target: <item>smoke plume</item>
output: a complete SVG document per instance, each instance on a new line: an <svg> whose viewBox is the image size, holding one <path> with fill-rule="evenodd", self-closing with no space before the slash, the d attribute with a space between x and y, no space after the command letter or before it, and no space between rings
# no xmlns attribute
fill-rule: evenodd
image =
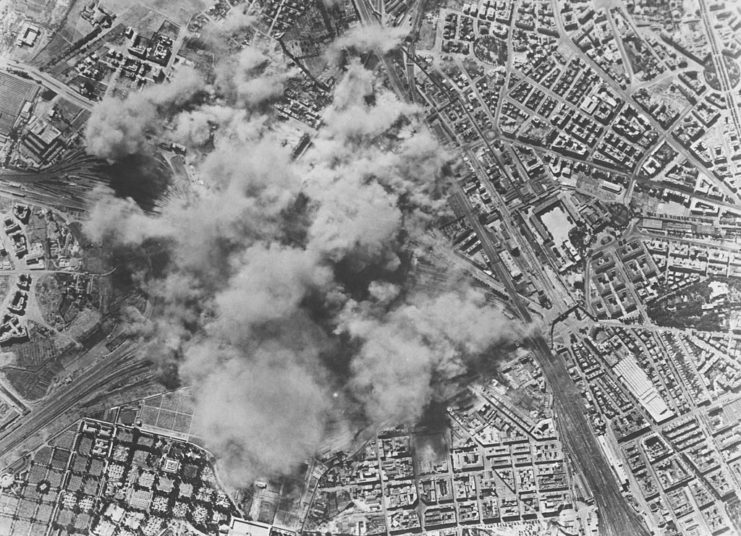
<svg viewBox="0 0 741 536"><path fill-rule="evenodd" d="M352 52L361 54L370 52L382 55L389 52L399 45L406 34L406 30L400 27L390 27L370 24L370 25L356 26L339 37L327 50L329 59L336 61L341 55L344 50L348 50Z"/></svg>
<svg viewBox="0 0 741 536"><path fill-rule="evenodd" d="M147 128L130 124L136 118L170 123L169 135L197 150L210 138L214 149L195 164L204 186L163 203L158 215L145 214L135 203L100 191L85 228L91 238L104 243L135 247L154 239L170 260L161 272L141 276L157 311L145 333L154 340L162 358L177 364L182 381L193 386L197 430L228 470L224 472L237 484L259 476L285 473L316 452L331 421L351 428L389 422L415 423L428 404L442 396L444 383L487 355L495 345L516 336L516 329L499 310L487 305L479 293L466 285L439 290L416 287L410 278L417 249L435 242L430 233L444 206L445 165L450 157L427 132L416 107L402 103L377 85L359 62L351 62L336 85L333 102L305 154L297 161L270 128L270 113L263 104L277 95L285 76L294 75L269 54L249 48L224 61L238 69L217 71L223 97L219 105L203 104L178 113L178 105L206 86L194 75L186 85L181 79L120 102L104 102L94 109L87 141L92 154L114 159L145 147ZM370 35L360 42L344 39L359 48L386 50L379 36ZM128 313L138 327L143 319ZM348 413L338 403L353 405Z"/></svg>
<svg viewBox="0 0 741 536"><path fill-rule="evenodd" d="M254 107L282 95L285 89L285 83L298 73L297 69L287 67L284 63L253 47L246 47L230 58L220 64L217 69L217 86L221 92L230 97L240 106Z"/></svg>
<svg viewBox="0 0 741 536"><path fill-rule="evenodd" d="M204 85L202 78L195 70L187 67L180 67L169 83L149 86L140 92L133 93L124 101L114 98L106 98L95 107L88 121L85 134L87 142L87 149L90 154L109 160L115 160L144 151L147 146L147 136L155 127L156 122L163 117L167 117L186 104Z"/></svg>

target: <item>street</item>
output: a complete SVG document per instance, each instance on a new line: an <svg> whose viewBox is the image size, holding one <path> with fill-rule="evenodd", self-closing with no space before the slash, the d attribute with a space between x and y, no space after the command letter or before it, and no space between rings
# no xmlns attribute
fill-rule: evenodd
<svg viewBox="0 0 741 536"><path fill-rule="evenodd" d="M30 411L15 427L11 427L4 433L0 435L0 447L2 466L12 462L12 457L17 455L16 449L35 434L48 428L53 421L66 414L86 398L103 391L109 386L126 380L150 369L151 364L136 355L136 351L130 343L126 343L108 355L100 359L86 371L47 397Z"/></svg>

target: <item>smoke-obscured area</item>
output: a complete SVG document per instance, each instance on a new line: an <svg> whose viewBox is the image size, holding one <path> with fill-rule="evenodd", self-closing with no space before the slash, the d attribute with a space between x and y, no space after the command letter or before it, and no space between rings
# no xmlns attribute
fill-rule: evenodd
<svg viewBox="0 0 741 536"><path fill-rule="evenodd" d="M118 159L101 168L99 172L109 179L109 183L116 196L122 198L129 198L135 201L138 206L148 212L154 210L157 201L166 193L171 177L171 171L164 159L153 154L145 153L137 153Z"/></svg>
<svg viewBox="0 0 741 536"><path fill-rule="evenodd" d="M159 256L156 268L136 275L156 305L151 319L130 313L130 330L149 340L163 366L176 366L181 381L193 387L197 432L225 465L227 478L243 485L258 476L285 474L317 451L330 429L354 431L366 425L414 424L446 394L445 385L491 355L494 347L517 336L517 327L464 281L435 288L417 286L410 277L419 251L434 252L440 245L431 230L444 211L445 168L450 157L423 126L417 107L401 102L381 87L358 61L349 61L336 85L332 103L307 152L297 161L272 130L268 104L296 72L275 55L247 48L218 65L213 84L188 69L177 73L171 83L131 96L125 101L105 100L94 109L88 130L89 152L118 164L148 151L149 136L165 137L198 151L207 143L214 148L195 164L203 186L195 185L187 195L166 197L155 216L143 210L130 190L98 191L85 230L90 238L113 247L134 249L156 242ZM348 34L332 49L387 50L388 35Z"/></svg>

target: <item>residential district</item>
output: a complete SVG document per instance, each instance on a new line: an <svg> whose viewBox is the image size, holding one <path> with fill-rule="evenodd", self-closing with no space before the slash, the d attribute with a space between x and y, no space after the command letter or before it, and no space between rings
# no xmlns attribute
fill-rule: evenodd
<svg viewBox="0 0 741 536"><path fill-rule="evenodd" d="M254 536L430 534L434 536L650 534L668 536L741 535L741 4L730 0L240 0L208 2L148 2L100 0L0 0L0 295L0 534L11 536L250 535ZM360 27L398 27L405 37L398 46L364 58L391 93L421 109L432 133L459 161L449 197L452 214L439 228L451 245L451 262L466 271L511 317L545 326L542 342L514 350L490 377L474 379L447 402L445 426L388 426L343 449L321 453L292 478L266 478L240 490L223 483L217 461L191 426L194 411L186 388L166 392L149 361L131 359L136 347L116 318L122 307L146 317L152 307L141 293L120 294L112 282L115 271L79 231L104 163L85 154L84 129L95 102L166 84L180 64L208 71L214 58L203 46L206 30L222 26L236 9L252 18L243 42L276 50L296 66L282 96L272 103L275 129L299 158L320 126L339 74L324 52L339 35ZM157 144L163 167L183 186L199 182L190 149L164 140ZM633 525L612 526L619 503Z"/></svg>

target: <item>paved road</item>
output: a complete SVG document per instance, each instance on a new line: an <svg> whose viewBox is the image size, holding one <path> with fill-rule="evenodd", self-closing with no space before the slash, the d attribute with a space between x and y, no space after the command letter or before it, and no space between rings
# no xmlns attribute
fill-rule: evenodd
<svg viewBox="0 0 741 536"><path fill-rule="evenodd" d="M546 341L540 333L529 340L554 395L554 411L559 422L562 441L589 487L598 510L601 536L648 536L648 530L622 494L611 468L588 423L581 396L569 375L562 360L553 355Z"/></svg>
<svg viewBox="0 0 741 536"><path fill-rule="evenodd" d="M705 0L698 0L699 9L706 31L707 38L711 48L712 56L711 61L714 62L721 87L722 92L726 100L729 111L737 133L741 137L741 121L733 93L733 88L726 67L725 58L716 41L716 36L710 16L709 10Z"/></svg>
<svg viewBox="0 0 741 536"><path fill-rule="evenodd" d="M19 425L0 435L0 452L4 457L21 445L27 439L49 426L52 422L65 414L87 398L106 389L112 385L147 371L152 365L138 357L130 344L124 344L113 352L100 360L66 386L60 388L43 400L41 404L33 408L22 420ZM13 460L0 459L7 463Z"/></svg>
<svg viewBox="0 0 741 536"><path fill-rule="evenodd" d="M540 365L553 394L553 408L560 427L561 439L577 469L583 476L598 509L601 536L648 536L649 532L622 494L611 468L588 422L581 395L569 375L564 362L553 354L543 335L537 332L528 338L528 343ZM498 280L504 284L510 297L511 304L522 321L528 324L532 322L532 317L525 303L517 292L485 228L477 218L460 185L454 183L469 224L476 232Z"/></svg>
<svg viewBox="0 0 741 536"><path fill-rule="evenodd" d="M80 94L54 78L48 74L40 71L36 68L12 59L8 59L0 63L0 68L7 69L12 69L25 72L33 80L46 87L50 88L59 94L76 105L86 110L90 111L95 103Z"/></svg>
<svg viewBox="0 0 741 536"><path fill-rule="evenodd" d="M611 468L589 425L581 396L566 370L565 363L554 355L542 334L535 332L527 341L540 364L554 396L554 410L560 426L562 441L577 469L583 476L598 509L601 536L648 536L649 532L622 494ZM459 184L454 182L455 196L465 213L468 223L476 232L498 280L504 284L516 313L524 323L530 324L533 318L523 299L516 291L508 272L504 266L487 230L479 220Z"/></svg>

